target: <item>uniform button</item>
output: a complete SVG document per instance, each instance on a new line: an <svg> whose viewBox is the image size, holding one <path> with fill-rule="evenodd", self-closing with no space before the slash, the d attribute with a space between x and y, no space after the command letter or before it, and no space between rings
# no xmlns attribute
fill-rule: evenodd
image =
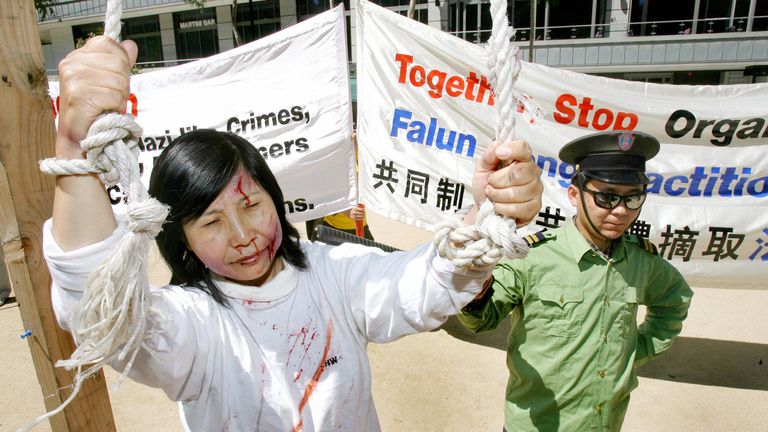
<svg viewBox="0 0 768 432"><path fill-rule="evenodd" d="M602 404L598 403L595 407L596 411L599 413L601 412Z"/></svg>
<svg viewBox="0 0 768 432"><path fill-rule="evenodd" d="M605 378L605 371L601 370L598 374L601 379L604 378Z"/></svg>
<svg viewBox="0 0 768 432"><path fill-rule="evenodd" d="M564 303L564 296L561 295L560 300L559 298L560 303Z"/></svg>

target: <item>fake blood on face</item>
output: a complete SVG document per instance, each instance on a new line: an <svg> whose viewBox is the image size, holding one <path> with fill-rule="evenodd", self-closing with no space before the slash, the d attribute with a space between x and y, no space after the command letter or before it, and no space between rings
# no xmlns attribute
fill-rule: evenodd
<svg viewBox="0 0 768 432"><path fill-rule="evenodd" d="M243 196L244 200L245 198L246 205L250 206L251 205L251 201L249 197L243 190L242 184L243 180L243 176L239 176L236 188L236 192Z"/></svg>

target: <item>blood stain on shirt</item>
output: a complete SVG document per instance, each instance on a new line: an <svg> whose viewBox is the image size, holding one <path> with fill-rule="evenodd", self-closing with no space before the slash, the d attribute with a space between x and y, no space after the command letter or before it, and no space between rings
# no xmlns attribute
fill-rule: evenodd
<svg viewBox="0 0 768 432"><path fill-rule="evenodd" d="M325 365L328 355L333 334L333 323L330 319L327 325L325 345L323 355L310 381L305 387L302 398L299 403L298 408L299 417L300 416L310 397L317 385L321 376L325 369ZM294 427L293 432L301 431L303 427L303 420L300 418L296 426Z"/></svg>

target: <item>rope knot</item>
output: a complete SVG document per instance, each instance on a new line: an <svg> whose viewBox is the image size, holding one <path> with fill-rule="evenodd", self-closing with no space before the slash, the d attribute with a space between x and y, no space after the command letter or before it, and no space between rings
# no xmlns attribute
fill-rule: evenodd
<svg viewBox="0 0 768 432"><path fill-rule="evenodd" d="M133 117L127 114L108 113L98 117L89 130L88 135L80 144L87 156L87 160L67 160L51 158L40 161L40 168L42 172L51 175L84 174L94 173L99 175L100 179L108 186L113 186L119 183L121 179L125 180L129 179L132 168L131 164L138 159L140 151L138 145L142 130Z"/></svg>
<svg viewBox="0 0 768 432"><path fill-rule="evenodd" d="M117 185L121 179L128 176L120 174L128 171L122 166L127 159L121 155L130 153L137 160L140 151L137 144L143 131L131 115L125 114L109 113L99 117L90 128L87 137L81 142L81 146L86 153L88 161L101 173L100 177L103 182L109 186Z"/></svg>
<svg viewBox="0 0 768 432"><path fill-rule="evenodd" d="M479 234L489 239L508 258L521 258L527 255L529 248L527 244L521 237L517 235L515 219L502 217L495 213L493 203L487 199L479 209L476 223Z"/></svg>
<svg viewBox="0 0 768 432"><path fill-rule="evenodd" d="M495 265L502 255L512 258L521 258L527 255L528 247L524 240L516 235L516 225L513 219L505 219L496 214L492 202L487 199L478 211L476 224L471 226L465 226L462 220L466 211L459 212L453 217L440 224L435 234L434 244L440 256L450 260L457 267L464 269L476 269L485 268Z"/></svg>
<svg viewBox="0 0 768 432"><path fill-rule="evenodd" d="M168 207L154 198L149 198L143 201L130 203L127 205L128 225L128 229L132 232L137 233L146 233L152 238L156 237L158 233L162 230L162 226L165 221L169 211Z"/></svg>

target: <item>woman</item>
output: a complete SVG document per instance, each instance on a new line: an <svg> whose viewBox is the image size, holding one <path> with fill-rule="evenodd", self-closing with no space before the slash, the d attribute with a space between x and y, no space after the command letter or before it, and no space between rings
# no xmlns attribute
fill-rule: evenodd
<svg viewBox="0 0 768 432"><path fill-rule="evenodd" d="M460 271L427 244L408 252L390 254L357 245L329 246L299 241L297 231L286 221L281 190L263 159L248 142L234 135L213 131L197 131L181 136L157 159L150 183L150 194L170 207L170 213L156 242L173 273L170 285L154 290L146 337L129 375L137 381L163 389L171 399L182 402L184 419L191 431L322 430L376 431L380 429L371 395L371 381L366 342L386 342L408 334L433 329L475 297L489 277L491 268ZM45 226L45 252L54 282L52 300L61 326L70 329L69 315L80 299L88 272L104 259L126 231L125 223L115 219L103 186L94 176L62 176L57 179L53 217ZM119 110L126 105L130 68L135 60L136 46L130 41L119 44L99 36L68 56L60 66L60 119L55 150L59 158L83 158L78 144L100 112ZM519 142L490 147L475 172L475 202L489 198L497 202L497 209L527 224L539 209L542 185L526 144ZM501 159L526 161L494 172ZM466 224L474 223L475 210L465 217ZM112 364L119 371L126 364Z"/></svg>

